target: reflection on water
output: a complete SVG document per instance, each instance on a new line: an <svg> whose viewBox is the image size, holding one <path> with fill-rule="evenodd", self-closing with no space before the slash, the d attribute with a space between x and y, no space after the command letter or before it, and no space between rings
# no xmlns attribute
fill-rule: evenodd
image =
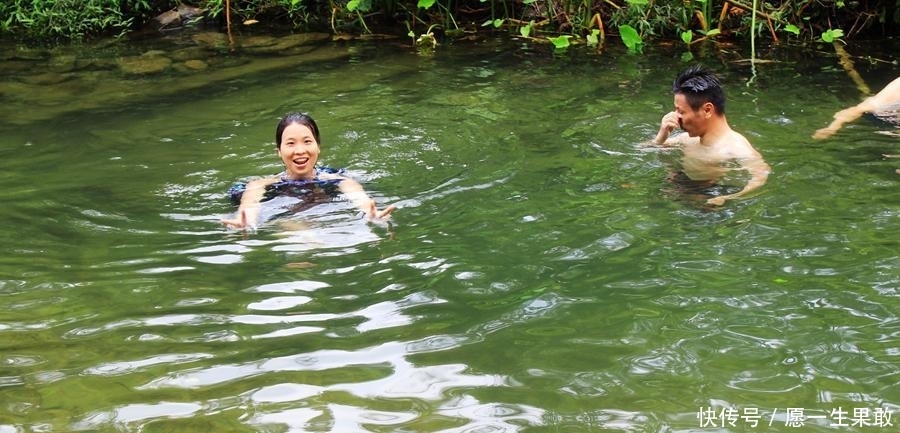
<svg viewBox="0 0 900 433"><path fill-rule="evenodd" d="M671 102L668 86L681 64L679 48L656 47L637 57L611 44L602 53L552 54L541 46L502 39L441 46L433 57L421 57L403 43L302 45L273 56L274 41L233 53L197 50L188 38L133 50L187 59L207 55L205 73L184 68L138 76L122 73L109 58L134 55L126 51L52 52L30 59L6 53L9 72L0 81L5 114L0 123L6 222L0 230L8 252L0 261L0 433L39 431L393 431L426 432L750 431L754 414L765 431L823 431L875 431L891 410L899 415L898 216L896 161L881 158L898 143L870 118L848 125L831 140L814 142L808 137L836 111L860 98L834 58L782 46L767 53L780 61L758 65L754 82L737 46L697 55L727 83L731 126L748 136L774 169L761 191L720 208L704 206L667 181L673 155L643 149ZM295 110L311 112L322 129L322 163L347 168L381 204L398 204L391 225L367 224L342 197L296 213L280 200L265 203L264 223L253 233L224 229L219 220L235 211L224 195L233 181L280 171L270 137L280 115ZM856 65L873 88L899 74L892 64ZM71 57L67 71L26 80L27 70ZM24 96L37 79L48 94Z"/></svg>

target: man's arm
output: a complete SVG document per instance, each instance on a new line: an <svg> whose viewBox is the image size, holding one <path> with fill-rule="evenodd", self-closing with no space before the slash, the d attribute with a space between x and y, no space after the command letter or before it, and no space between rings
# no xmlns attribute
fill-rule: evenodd
<svg viewBox="0 0 900 433"><path fill-rule="evenodd" d="M708 200L707 203L713 205L722 205L727 200L737 198L757 189L765 184L772 168L763 160L761 156L751 158L740 160L741 168L749 172L751 177L745 186L739 192L732 194L714 197Z"/></svg>
<svg viewBox="0 0 900 433"><path fill-rule="evenodd" d="M672 111L664 115L661 121L660 128L656 136L653 140L653 144L660 146L665 146L675 144L669 141L669 137L674 130L679 127L677 112Z"/></svg>

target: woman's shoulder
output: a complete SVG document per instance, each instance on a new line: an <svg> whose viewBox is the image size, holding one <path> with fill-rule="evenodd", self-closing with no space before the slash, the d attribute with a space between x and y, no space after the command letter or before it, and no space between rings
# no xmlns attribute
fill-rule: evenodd
<svg viewBox="0 0 900 433"><path fill-rule="evenodd" d="M344 178L343 174L345 170L342 168L336 168L328 166L316 166L316 177L320 179L327 180L331 180L340 179Z"/></svg>

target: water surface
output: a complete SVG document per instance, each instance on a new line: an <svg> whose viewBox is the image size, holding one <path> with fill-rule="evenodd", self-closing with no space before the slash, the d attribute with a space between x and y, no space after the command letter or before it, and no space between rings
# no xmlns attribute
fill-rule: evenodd
<svg viewBox="0 0 900 433"><path fill-rule="evenodd" d="M775 47L762 55L778 61L749 67L744 47L707 47L696 59L717 70L726 86L730 124L749 137L774 169L766 187L717 209L670 190L667 156L642 148L671 106L670 82L685 64L681 47L648 47L643 56L629 55L612 43L603 52L553 54L548 48L516 41L486 39L474 43L441 45L433 55L421 55L403 42L320 43L312 50L284 53L204 52L209 68L198 72L173 67L161 74L129 75L104 67L126 51L144 52L161 47L134 45L64 54L95 59L92 66L73 67L29 94L35 70L61 57L59 52L8 56L0 128L6 252L0 263L0 432L60 431L571 432L799 431L873 431L889 431L900 422L900 280L898 179L897 138L879 133L892 127L864 117L823 142L809 138L835 111L860 101L859 90L828 49ZM279 116L294 110L309 112L322 128L322 163L348 169L380 203L398 205L391 226L367 224L342 200L265 223L254 234L227 230L217 222L235 210L224 197L232 181L279 172L272 136ZM894 64L856 60L860 75L875 89L900 73Z"/></svg>

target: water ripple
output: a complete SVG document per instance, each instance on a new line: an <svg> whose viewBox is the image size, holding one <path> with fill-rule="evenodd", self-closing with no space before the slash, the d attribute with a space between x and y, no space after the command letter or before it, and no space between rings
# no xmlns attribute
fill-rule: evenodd
<svg viewBox="0 0 900 433"><path fill-rule="evenodd" d="M174 365L193 362L204 359L214 358L214 354L196 353L194 354L164 354L155 356L140 360L125 362L116 362L106 363L93 367L84 370L84 374L103 376L115 376L127 374L147 369L147 368L159 365Z"/></svg>

